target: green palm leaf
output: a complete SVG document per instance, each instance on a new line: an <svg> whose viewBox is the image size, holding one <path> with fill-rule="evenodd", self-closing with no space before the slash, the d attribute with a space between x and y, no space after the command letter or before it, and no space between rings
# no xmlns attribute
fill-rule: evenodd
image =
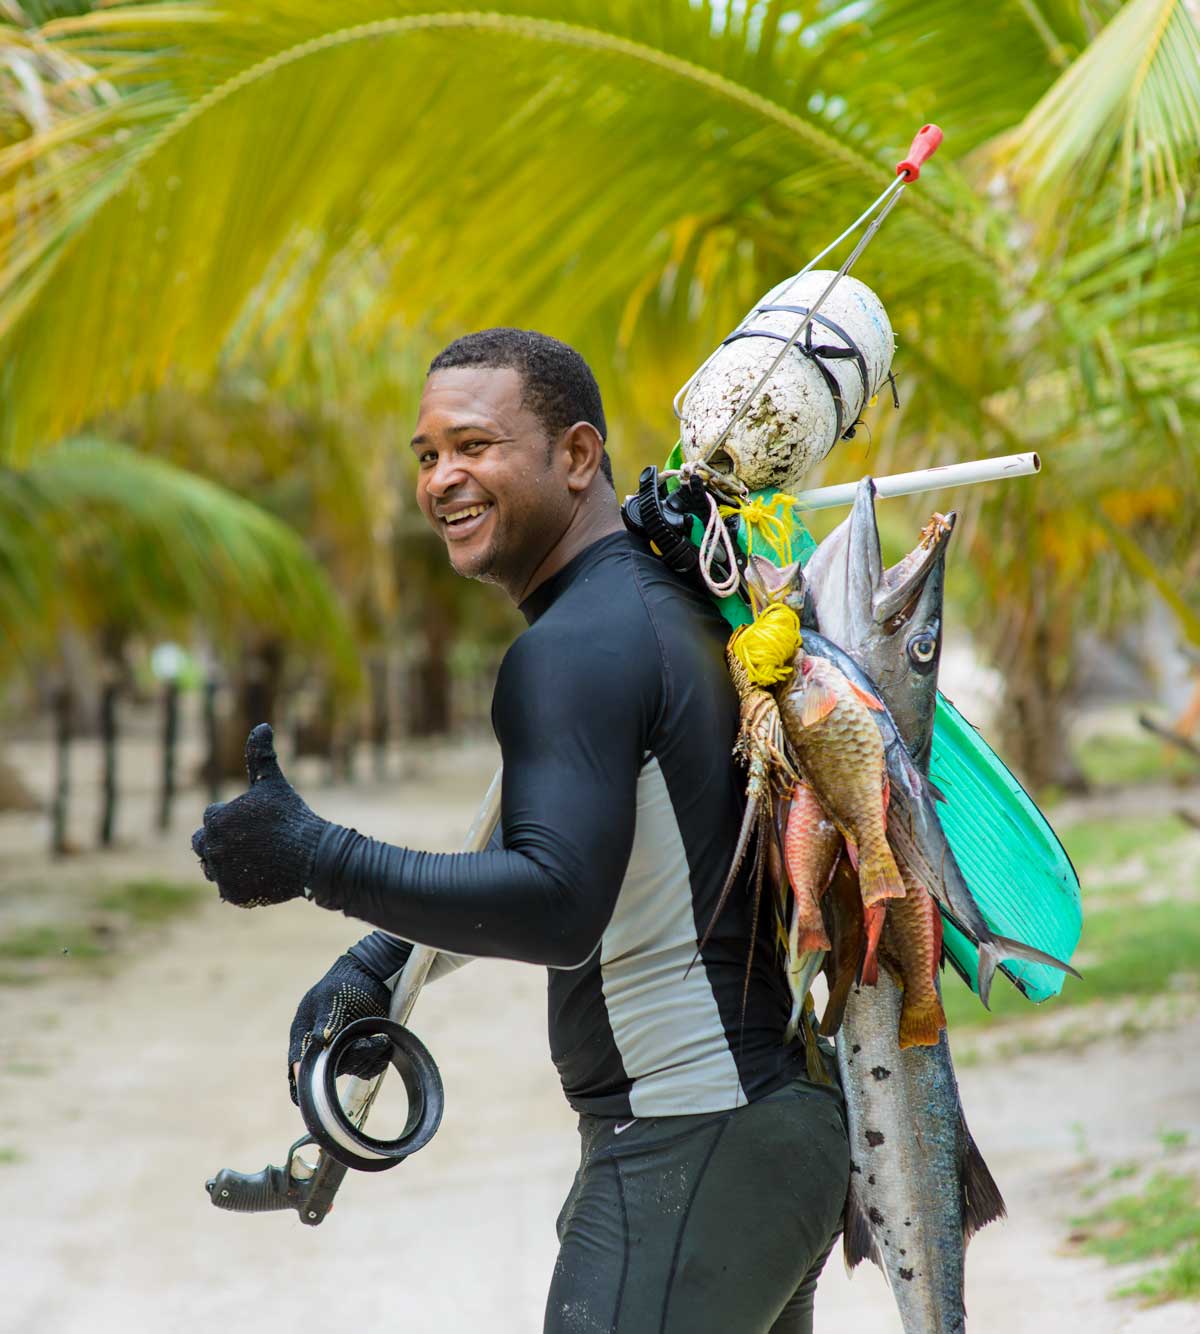
<svg viewBox="0 0 1200 1334"><path fill-rule="evenodd" d="M97 439L76 439L42 452L26 470L0 469L0 617L4 667L50 649L62 625L119 625L131 630L185 632L193 618L202 618L209 632L236 649L241 631L251 624L294 641L346 682L357 682L359 667L347 624L325 574L294 531L249 502L208 481L121 445Z"/></svg>
<svg viewBox="0 0 1200 1334"><path fill-rule="evenodd" d="M1029 113L1010 141L1012 167L1030 202L1057 212L1073 197L1087 197L1106 173L1116 171L1123 199L1141 201L1143 223L1152 209L1179 220L1194 190L1200 161L1200 20L1186 0L1130 0Z"/></svg>
<svg viewBox="0 0 1200 1334"><path fill-rule="evenodd" d="M862 108L839 112L837 98L813 102L803 78L813 59L797 35L776 30L773 47L763 47L763 30L715 21L683 0L653 8L635 4L531 3L483 12L363 0L331 7L308 0L275 0L242 13L197 5L115 6L90 17L50 25L46 31L148 102L145 121L79 186L58 178L58 200L29 246L0 273L0 389L8 400L1 448L12 458L171 375L194 385L210 376L234 330L251 331L267 311L304 312L343 263L378 257L375 320L427 325L433 337L488 323L530 322L581 342L665 261L679 226L723 218L737 235L773 229L791 256L775 276L806 258L798 238L828 238L887 180L889 158L867 139ZM959 192L943 200L937 187L913 193L897 236L907 255L906 280L987 284L996 265ZM123 83L118 71L132 50L146 58ZM904 123L894 140L905 145L917 125Z"/></svg>

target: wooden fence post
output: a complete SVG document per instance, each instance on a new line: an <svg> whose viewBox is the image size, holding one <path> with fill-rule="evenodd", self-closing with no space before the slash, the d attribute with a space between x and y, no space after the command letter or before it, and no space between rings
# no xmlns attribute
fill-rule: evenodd
<svg viewBox="0 0 1200 1334"><path fill-rule="evenodd" d="M203 691L203 706L204 732L206 740L206 754L204 773L207 789L208 803L212 804L220 800L221 782L221 767L220 738L217 715L216 698L220 683L214 674L205 679Z"/></svg>
<svg viewBox="0 0 1200 1334"><path fill-rule="evenodd" d="M103 684L100 703L100 729L103 759L102 766L102 801L99 828L99 840L102 847L111 847L113 842L117 800L117 700L119 685L112 679Z"/></svg>
<svg viewBox="0 0 1200 1334"><path fill-rule="evenodd" d="M55 688L52 698L55 746L55 768L54 791L51 815L51 854L56 857L64 856L68 850L67 835L69 791L70 787L69 758L73 718L72 701L69 687L64 684Z"/></svg>
<svg viewBox="0 0 1200 1334"><path fill-rule="evenodd" d="M170 829L172 805L176 790L176 756L178 736L179 688L177 679L170 679L165 683L163 699L163 761L158 824L159 830L164 832Z"/></svg>

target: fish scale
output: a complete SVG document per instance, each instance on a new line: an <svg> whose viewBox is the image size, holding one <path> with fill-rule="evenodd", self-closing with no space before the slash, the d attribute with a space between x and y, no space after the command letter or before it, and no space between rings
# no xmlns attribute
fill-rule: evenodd
<svg viewBox="0 0 1200 1334"><path fill-rule="evenodd" d="M821 803L849 843L856 845L864 903L869 906L883 898L903 896L904 888L885 833L884 781L885 769L883 742L863 696L831 662L801 654L790 684L778 694L779 708L789 742L806 777Z"/></svg>

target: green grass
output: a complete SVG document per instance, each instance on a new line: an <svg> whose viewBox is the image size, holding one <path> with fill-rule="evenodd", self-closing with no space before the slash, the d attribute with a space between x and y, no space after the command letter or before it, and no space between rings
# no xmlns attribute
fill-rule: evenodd
<svg viewBox="0 0 1200 1334"><path fill-rule="evenodd" d="M0 1146L0 1165L4 1165L13 1164L22 1161L23 1156L17 1149L7 1146Z"/></svg>
<svg viewBox="0 0 1200 1334"><path fill-rule="evenodd" d="M1183 1248L1163 1267L1152 1271L1138 1280L1115 1290L1117 1296L1141 1296L1149 1305L1175 1300L1200 1300L1200 1239Z"/></svg>
<svg viewBox="0 0 1200 1334"><path fill-rule="evenodd" d="M0 959L30 961L65 955L81 959L97 959L108 951L97 932L90 927L37 925L18 929L0 938Z"/></svg>
<svg viewBox="0 0 1200 1334"><path fill-rule="evenodd" d="M1157 781L1168 781L1200 776L1200 764L1181 751L1149 735L1120 734L1097 734L1090 736L1075 747L1075 758L1087 781L1099 788Z"/></svg>
<svg viewBox="0 0 1200 1334"><path fill-rule="evenodd" d="M1083 981L1067 977L1061 995L1044 1004L1051 1007L1085 1005L1089 1002L1127 996L1151 996L1165 991L1173 974L1192 974L1200 980L1200 903L1181 900L1139 904L1135 897L1144 887L1170 887L1168 869L1191 840L1200 841L1200 834L1174 816L1083 822L1064 829L1062 838L1084 885L1084 923L1078 954ZM978 1028L995 1020L1024 1020L1043 1010L1028 1001L1001 976L993 985L990 1014L961 980L947 968L942 986L950 1034L962 1028ZM1142 881L1107 888L1089 902L1087 890L1089 873L1098 874L1140 853L1152 872Z"/></svg>
<svg viewBox="0 0 1200 1334"><path fill-rule="evenodd" d="M1086 1004L1093 1001L1128 996L1150 996L1164 991L1172 974L1200 974L1200 903L1164 902L1090 910L1085 914L1080 949L1091 961L1079 970L1084 974L1082 981L1067 976L1062 994L1046 1004L1056 1006ZM948 973L944 981L944 1001L950 1033L989 1023L993 1019L1026 1019L1042 1008L1033 1006L1007 981L998 976L992 990L990 1015L959 978Z"/></svg>
<svg viewBox="0 0 1200 1334"><path fill-rule="evenodd" d="M97 899L83 898L61 908L73 917L58 924L40 923L14 929L0 936L0 966L0 986L27 986L50 974L49 964L68 961L100 968L115 955L123 939L133 932L160 926L179 915L193 911L208 897L204 886L179 885L159 880L137 880L106 889Z"/></svg>
<svg viewBox="0 0 1200 1334"><path fill-rule="evenodd" d="M1078 872L1086 892L1087 871L1106 872L1114 865L1139 854L1156 861L1161 857L1163 847L1184 838L1200 838L1199 834L1174 815L1153 819L1102 820L1080 822L1060 831L1060 837Z"/></svg>
<svg viewBox="0 0 1200 1334"><path fill-rule="evenodd" d="M1193 1175L1158 1172L1151 1177L1140 1191L1116 1197L1092 1213L1072 1220L1072 1225L1085 1235L1082 1244L1085 1250L1115 1264L1134 1262L1169 1253L1182 1244L1200 1240L1200 1183Z"/></svg>
<svg viewBox="0 0 1200 1334"><path fill-rule="evenodd" d="M1090 1214L1071 1220L1076 1230L1075 1238L1086 1253L1097 1255L1113 1264L1125 1264L1165 1257L1168 1263L1115 1290L1118 1296L1138 1296L1151 1303L1200 1298L1200 1183L1195 1176L1160 1172L1152 1176L1139 1192L1118 1196Z"/></svg>
<svg viewBox="0 0 1200 1334"><path fill-rule="evenodd" d="M103 910L125 914L135 925L158 925L178 915L192 911L211 894L206 886L182 885L156 880L146 880L128 883L110 892L100 899L98 905Z"/></svg>

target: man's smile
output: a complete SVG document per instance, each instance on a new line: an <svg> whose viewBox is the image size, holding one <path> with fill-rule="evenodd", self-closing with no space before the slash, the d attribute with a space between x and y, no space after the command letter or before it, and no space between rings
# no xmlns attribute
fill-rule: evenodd
<svg viewBox="0 0 1200 1334"><path fill-rule="evenodd" d="M492 502L485 501L463 504L448 504L436 510L436 516L446 541L456 541L464 539L477 531L486 522L487 516L494 507Z"/></svg>

